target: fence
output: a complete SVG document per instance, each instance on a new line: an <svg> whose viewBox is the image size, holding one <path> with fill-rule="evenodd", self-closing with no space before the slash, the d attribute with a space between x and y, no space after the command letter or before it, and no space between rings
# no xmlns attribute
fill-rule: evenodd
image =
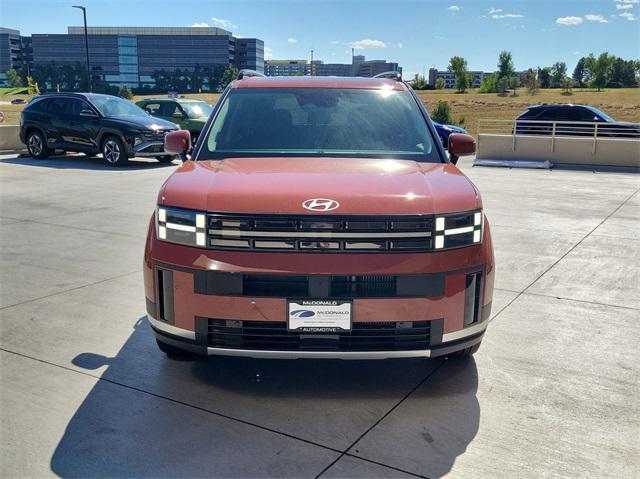
<svg viewBox="0 0 640 479"><path fill-rule="evenodd" d="M580 164L591 165L640 167L640 128L630 124L566 121L478 120L478 147L477 160L524 160L549 161L555 164Z"/></svg>

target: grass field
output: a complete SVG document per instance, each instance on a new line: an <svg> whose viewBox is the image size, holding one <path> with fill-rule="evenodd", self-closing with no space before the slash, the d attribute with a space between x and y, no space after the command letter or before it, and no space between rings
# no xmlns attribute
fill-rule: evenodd
<svg viewBox="0 0 640 479"><path fill-rule="evenodd" d="M566 103L587 104L597 107L617 120L640 123L640 89L610 89L600 92L588 89L574 89L572 95L563 95L560 89L549 89L541 90L535 95L530 95L522 88L516 97L510 96L501 97L495 94L483 94L472 91L460 95L451 90L439 90L419 91L418 95L431 112L439 100L445 100L450 103L453 120L457 123L464 116L464 126L475 136L477 129L477 120L482 119L512 120L529 105L543 103ZM29 98L24 95L0 95L0 109L5 115L5 124L18 124L20 112L25 105L11 105L10 100L16 98ZM219 94L184 94L188 98L199 98L213 104L218 100ZM136 96L137 101L145 96Z"/></svg>

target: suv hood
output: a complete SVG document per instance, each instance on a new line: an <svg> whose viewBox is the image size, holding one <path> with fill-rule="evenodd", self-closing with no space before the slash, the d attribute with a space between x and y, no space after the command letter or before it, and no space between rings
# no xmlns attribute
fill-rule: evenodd
<svg viewBox="0 0 640 479"><path fill-rule="evenodd" d="M158 204L217 212L311 214L347 214L396 215L441 213L470 210L481 207L480 197L472 183L451 163L419 163L406 160L385 160L362 158L233 158L216 161L187 161L169 177L160 191ZM329 213L309 211L302 207L303 201L314 198L332 199L339 203L339 207Z"/></svg>
<svg viewBox="0 0 640 479"><path fill-rule="evenodd" d="M104 118L122 125L140 129L157 130L165 130L169 129L171 130L178 129L177 125L171 122L150 116L140 116L122 117L108 116Z"/></svg>

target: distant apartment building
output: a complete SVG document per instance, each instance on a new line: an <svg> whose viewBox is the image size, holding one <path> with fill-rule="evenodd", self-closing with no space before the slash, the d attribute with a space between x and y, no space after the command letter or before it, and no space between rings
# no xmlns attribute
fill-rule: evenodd
<svg viewBox="0 0 640 479"><path fill-rule="evenodd" d="M444 81L444 88L456 88L456 76L454 73L447 71L440 71L434 68L429 69L428 82L430 85L435 86L438 78L442 78ZM485 76L485 73L481 71L471 71L467 72L472 76L472 81L471 88L479 88Z"/></svg>
<svg viewBox="0 0 640 479"><path fill-rule="evenodd" d="M311 65L306 59L294 59L290 60L265 60L264 72L266 76L290 76L299 75L303 76L310 75L311 71Z"/></svg>
<svg viewBox="0 0 640 479"><path fill-rule="evenodd" d="M234 67L262 72L264 68L264 42L256 38L236 38L227 30L211 27L88 27L88 41L92 79L104 81L110 85L119 87L125 85L134 88L155 87L154 73L161 71L173 72L177 69L188 74L198 68ZM84 28L71 26L66 34L34 34L30 37L20 37L18 31L12 30L5 34L5 29L0 30L0 47L3 51L0 55L0 71L5 72L10 62L9 58L18 38L22 38L21 49L23 57L28 58L30 68L54 64L58 66L73 65L85 65L86 59ZM206 81L202 89L208 90ZM4 48L8 40L10 48Z"/></svg>
<svg viewBox="0 0 640 479"><path fill-rule="evenodd" d="M309 63L305 60L269 60L265 61L265 75L270 76L310 75L319 76L351 76L372 77L380 73L388 71L402 71L398 64L384 60L371 60L367 61L363 55L354 55L351 64L337 63L325 63L319 60L315 60Z"/></svg>

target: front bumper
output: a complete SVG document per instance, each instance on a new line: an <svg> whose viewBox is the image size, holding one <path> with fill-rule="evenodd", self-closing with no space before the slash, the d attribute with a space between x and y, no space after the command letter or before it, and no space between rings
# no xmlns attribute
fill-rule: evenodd
<svg viewBox="0 0 640 479"><path fill-rule="evenodd" d="M195 332L178 328L159 320L148 314L148 320L158 340L181 349L205 356L212 355L269 359L321 359L364 360L413 358L432 358L449 354L472 346L482 341L488 322L486 321L470 326L463 330L443 335L443 342L436 346L432 346L426 349L394 351L301 351L259 350L212 347L198 344Z"/></svg>
<svg viewBox="0 0 640 479"><path fill-rule="evenodd" d="M161 156L165 154L164 146L164 142L154 141L146 141L131 147L131 156L142 157L150 157Z"/></svg>
<svg viewBox="0 0 640 479"><path fill-rule="evenodd" d="M354 254L303 254L206 251L156 240L154 224L151 220L145 253L144 272L147 316L158 340L202 355L244 356L262 358L308 358L373 359L441 356L473 346L481 341L489 320L493 293L494 265L493 252L488 223L485 227L483 244L449 251L428 253ZM336 294L353 300L353 329L380 328L383 338L371 347L364 345L353 336L324 339L321 333L310 338L294 337L286 330L287 298L337 298ZM333 286L342 286L345 276L355 279L391 279L393 285L357 283L349 293ZM278 328L278 334L289 343L283 346L255 329ZM405 334L415 335L408 344ZM226 341L225 334L237 341Z"/></svg>

